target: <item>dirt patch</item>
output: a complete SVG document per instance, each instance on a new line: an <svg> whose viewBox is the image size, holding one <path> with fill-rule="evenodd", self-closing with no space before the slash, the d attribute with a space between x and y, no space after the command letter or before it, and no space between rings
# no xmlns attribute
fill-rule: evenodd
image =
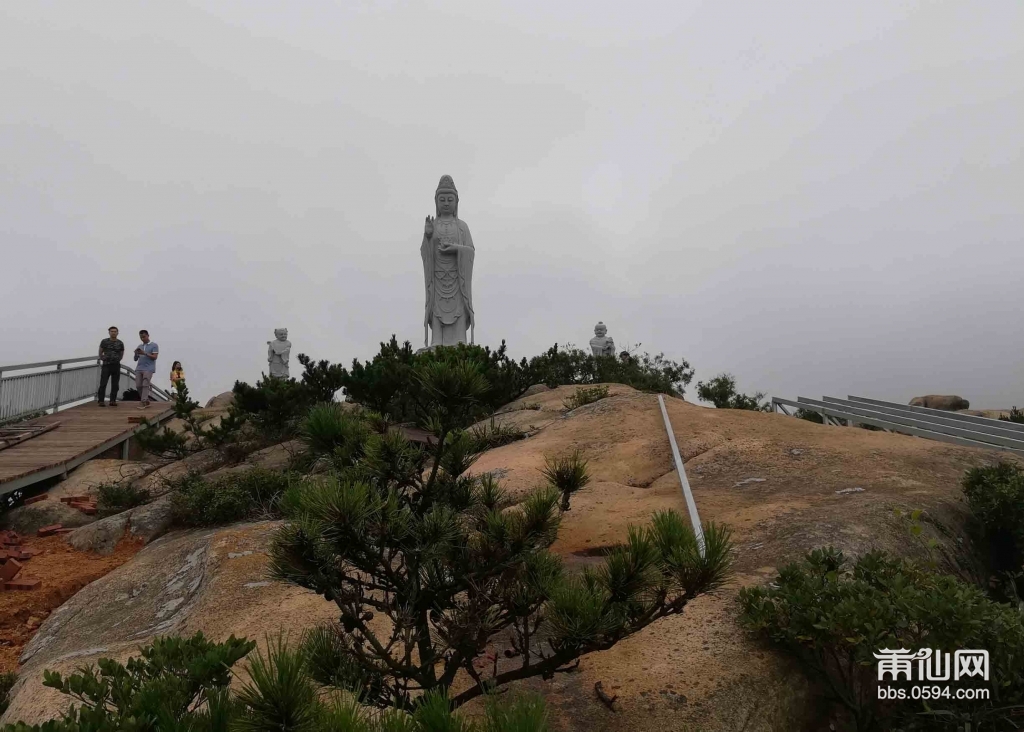
<svg viewBox="0 0 1024 732"><path fill-rule="evenodd" d="M66 544L61 536L44 538L25 538L22 543L23 548L40 550L41 553L24 562L24 568L19 575L19 579L39 578L43 581L40 588L30 591L0 591L0 673L16 671L18 667L18 658L24 646L30 641L45 618L54 610L85 586L128 561L141 548L141 542L123 540L111 555L103 556L89 552L77 551Z"/></svg>

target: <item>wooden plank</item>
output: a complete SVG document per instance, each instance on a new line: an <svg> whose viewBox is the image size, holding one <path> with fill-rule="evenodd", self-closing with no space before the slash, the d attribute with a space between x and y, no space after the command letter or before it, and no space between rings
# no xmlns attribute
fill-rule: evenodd
<svg viewBox="0 0 1024 732"><path fill-rule="evenodd" d="M140 429L140 425L129 422L129 417L139 415L140 411L124 407L99 409L94 401L50 415L46 415L19 427L46 427L46 432L0 452L0 495L14 489L10 486L16 482L22 486L35 475L48 477L63 466L75 466L86 456L108 443L122 442ZM153 422L162 422L174 414L171 403L157 402L142 414Z"/></svg>
<svg viewBox="0 0 1024 732"><path fill-rule="evenodd" d="M62 422L56 422L45 425L39 425L37 430L20 430L24 433L15 437L5 438L0 438L0 450L6 449L35 437L39 436L60 426Z"/></svg>

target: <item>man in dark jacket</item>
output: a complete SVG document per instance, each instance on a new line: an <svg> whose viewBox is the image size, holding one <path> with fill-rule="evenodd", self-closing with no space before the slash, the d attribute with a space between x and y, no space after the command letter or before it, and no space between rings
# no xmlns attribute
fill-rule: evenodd
<svg viewBox="0 0 1024 732"><path fill-rule="evenodd" d="M124 352L124 343L118 339L118 328L112 327L108 329L109 337L102 340L99 346L99 351L98 355L101 363L100 387L97 396L98 406L105 407L105 393L108 380L111 382L110 407L116 407L119 390L120 374L120 365Z"/></svg>

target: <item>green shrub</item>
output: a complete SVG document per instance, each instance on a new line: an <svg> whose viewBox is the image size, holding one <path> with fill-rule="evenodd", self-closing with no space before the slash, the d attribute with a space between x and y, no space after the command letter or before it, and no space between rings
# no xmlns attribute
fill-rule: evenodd
<svg viewBox="0 0 1024 732"><path fill-rule="evenodd" d="M343 383L351 400L388 417L395 422L410 422L417 418L418 383L413 374L422 367L439 362L472 364L487 383L486 390L479 398L481 415L491 412L521 395L532 384L525 359L518 363L508 357L506 343L493 351L487 347L463 344L451 347L440 347L416 354L408 341L400 346L393 335L389 343L381 343L379 353L371 360L364 363L354 360L350 371L344 372Z"/></svg>
<svg viewBox="0 0 1024 732"><path fill-rule="evenodd" d="M160 458L178 460L182 459L191 453L187 436L183 433L165 427L161 428L155 424L146 424L144 428L135 434L134 438L138 446L145 452Z"/></svg>
<svg viewBox="0 0 1024 732"><path fill-rule="evenodd" d="M345 370L340 364L332 364L326 360L314 361L305 354L298 354L298 360L303 367L301 382L307 395L306 399L312 404L333 402L335 395L344 385Z"/></svg>
<svg viewBox="0 0 1024 732"><path fill-rule="evenodd" d="M482 414L492 413L499 407L517 399L533 383L543 383L552 386L575 384L622 383L643 391L682 395L694 374L688 363L669 360L662 354L627 358L599 357L572 347L560 348L557 344L540 356L517 362L508 356L505 341L497 350L471 345L436 348L417 354L408 341L400 346L393 335L389 343L381 343L380 352L371 360L363 363L356 360L341 379L351 400L368 408L387 415L396 422L408 422L417 418L419 397L414 372L419 366L439 362L472 362L487 383L487 390L479 399Z"/></svg>
<svg viewBox="0 0 1024 732"><path fill-rule="evenodd" d="M626 384L640 391L670 394L682 397L693 376L693 370L685 359L679 362L668 359L663 354L651 355L647 353L622 359L611 356L596 356L570 345L561 347L556 344L544 353L531 359L526 366L529 383L543 383L550 387L578 384L615 383Z"/></svg>
<svg viewBox="0 0 1024 732"><path fill-rule="evenodd" d="M30 726L22 723L5 725L4 732L69 732L135 730L211 729L210 722L226 711L228 686L231 679L231 667L256 645L233 636L223 643L211 643L198 633L190 638L168 637L154 639L152 645L141 649L141 656L130 658L125 665L107 658L99 659L98 668L84 667L67 677L52 671L44 671L44 686L57 690L77 702L58 718L42 725Z"/></svg>
<svg viewBox="0 0 1024 732"><path fill-rule="evenodd" d="M17 675L14 673L2 673L0 676L0 715L7 711L10 701L10 693L17 681Z"/></svg>
<svg viewBox="0 0 1024 732"><path fill-rule="evenodd" d="M1024 424L1024 410L1019 409L1015 406L1013 406L1008 415L1000 415L998 420Z"/></svg>
<svg viewBox="0 0 1024 732"><path fill-rule="evenodd" d="M698 382L697 392L699 400L712 403L717 409L737 409L753 411L771 412L771 404L763 401L765 394L759 391L752 395L737 393L735 377L727 373L722 373L707 382ZM821 422L820 414L817 419L802 417L811 421Z"/></svg>
<svg viewBox="0 0 1024 732"><path fill-rule="evenodd" d="M116 482L100 484L97 488L98 502L100 508L106 512L117 512L148 503L151 498L150 492L129 481Z"/></svg>
<svg viewBox="0 0 1024 732"><path fill-rule="evenodd" d="M549 485L561 494L561 511L569 511L570 496L585 487L591 481L587 471L587 462L583 459L581 451L577 449L566 455L555 457L546 457L545 462L545 467L542 472Z"/></svg>
<svg viewBox="0 0 1024 732"><path fill-rule="evenodd" d="M285 379L268 377L257 381L254 387L244 382L236 382L233 389L234 397L233 407L268 441L277 441L294 435L302 418L312 406L307 390L298 382L293 379Z"/></svg>
<svg viewBox="0 0 1024 732"><path fill-rule="evenodd" d="M967 471L962 483L964 494L973 513L980 523L990 550L990 563L995 572L1019 572L1024 566L1024 469L1013 463L1001 462L994 466L978 467Z"/></svg>
<svg viewBox="0 0 1024 732"><path fill-rule="evenodd" d="M563 407L570 411L595 402L608 397L609 391L609 386L598 386L589 388L579 388L571 395L563 401Z"/></svg>
<svg viewBox="0 0 1024 732"><path fill-rule="evenodd" d="M172 481L172 509L175 523L184 526L199 526L222 525L244 520L279 517L281 513L280 500L294 480L290 474L259 468L254 468L210 481L197 473L190 473L176 481Z"/></svg>
<svg viewBox="0 0 1024 732"><path fill-rule="evenodd" d="M795 412L794 416L801 419L818 424L824 424L824 419L821 413L801 408Z"/></svg>
<svg viewBox="0 0 1024 732"><path fill-rule="evenodd" d="M211 418L195 414L200 406L198 402L192 400L185 382L181 381L176 384L174 404L175 418L181 421L183 428L180 432L166 426L162 428L149 422L134 436L140 447L148 453L167 459L181 459L190 454L212 447L226 453L230 452L229 444L237 440L244 421L242 414L234 407L214 427L203 427L204 423Z"/></svg>
<svg viewBox="0 0 1024 732"><path fill-rule="evenodd" d="M437 693L422 694L408 714L402 710L370 711L342 695L324 694L309 668L304 652L289 649L279 637L269 641L266 654L258 651L246 661L247 678L233 694L230 688L233 666L253 650L256 644L233 636L221 644L210 643L199 633L190 638L164 637L141 649L141 657L132 657L124 664L102 657L97 668L84 667L66 678L55 672L44 671L44 686L58 690L76 703L60 716L41 725L31 726L20 722L3 726L3 732L253 732L285 731L296 732L548 732L544 703L535 696L487 700L484 717L480 722L456 716L448 699Z"/></svg>
<svg viewBox="0 0 1024 732"><path fill-rule="evenodd" d="M991 601L983 592L952 577L925 571L915 564L877 551L862 556L851 569L842 552L830 548L811 551L801 563L786 566L770 586L741 589L742 623L804 663L813 679L826 685L831 696L848 709L860 731L897 724L900 729L961 729L967 722L974 731L982 721L993 722L993 730L1010 718L1007 706L1024 702L1024 626L1017 609ZM878 702L876 653L883 649L927 649L949 652L959 649L986 649L990 652L991 699L979 701L934 699L927 703L909 700L891 704ZM908 687L910 682L885 680L884 685Z"/></svg>
<svg viewBox="0 0 1024 732"><path fill-rule="evenodd" d="M371 428L361 416L345 409L340 403L322 403L313 407L302 422L299 432L300 437L313 456L331 456L339 467L351 464L362 455L365 443L371 433Z"/></svg>
<svg viewBox="0 0 1024 732"><path fill-rule="evenodd" d="M510 423L498 422L493 416L488 423L474 427L469 433L475 442L475 451L482 452L499 447L525 438L526 434L523 430Z"/></svg>

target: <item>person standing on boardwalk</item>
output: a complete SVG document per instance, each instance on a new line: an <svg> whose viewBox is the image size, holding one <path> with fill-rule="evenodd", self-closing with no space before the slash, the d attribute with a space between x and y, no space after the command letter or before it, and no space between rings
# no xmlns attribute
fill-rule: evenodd
<svg viewBox="0 0 1024 732"><path fill-rule="evenodd" d="M137 363L136 368L136 388L139 393L141 404L138 408L142 411L148 407L151 393L151 383L155 370L155 364L159 354L158 344L151 342L148 330L140 330L139 335L142 343L135 349L134 358Z"/></svg>
<svg viewBox="0 0 1024 732"><path fill-rule="evenodd" d="M185 373L180 361L174 361L171 368L170 379L172 390L177 390L179 382L184 384L185 380Z"/></svg>
<svg viewBox="0 0 1024 732"><path fill-rule="evenodd" d="M100 385L97 396L98 406L105 407L105 393L108 379L111 385L110 398L110 406L116 407L119 390L120 372L120 365L124 352L124 343L117 338L119 332L117 327L110 327L108 331L109 337L101 340L98 355L101 365Z"/></svg>

